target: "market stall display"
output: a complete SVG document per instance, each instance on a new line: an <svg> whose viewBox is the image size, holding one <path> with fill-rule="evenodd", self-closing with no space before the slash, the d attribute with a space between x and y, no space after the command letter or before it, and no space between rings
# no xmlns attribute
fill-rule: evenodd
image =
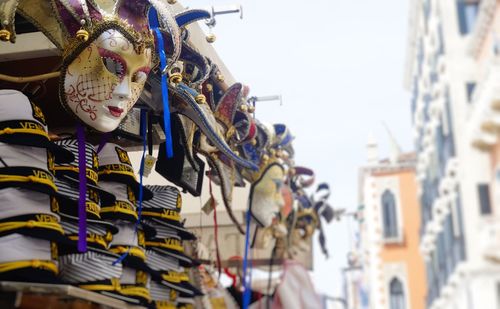
<svg viewBox="0 0 500 309"><path fill-rule="evenodd" d="M250 96L250 88L238 82L225 83L220 63L202 53L190 40L190 24L213 17L213 12L193 9L172 13L170 1L158 0L142 1L88 0L60 1L7 0L0 3L0 40L12 43L16 42L16 26L21 20L32 29L40 31L54 44L58 53L40 67L53 66L55 71L25 79L1 75L0 96L0 280L71 285L90 293L131 304L151 308L199 308L236 307L237 302L247 309L251 299L249 274L254 266L272 266L286 259L297 259L297 251L310 251L313 232L321 227L321 218L331 221L331 208L327 202L330 188L320 185L317 191L329 191L324 194L309 195L307 191L314 184L314 172L294 164L293 134L285 124L268 124L255 118L255 101ZM183 204L181 190L194 196L202 196L204 179L208 179L211 195L202 212L214 215L215 254L203 252L199 232L187 227L181 215ZM219 187L226 214L233 226L246 240L241 244L244 254L237 262L220 259L217 235L217 211L211 184ZM244 221L234 213L234 191L247 187L247 206ZM238 269L232 293L223 288L218 278L224 266ZM270 253L257 263L250 258L249 252L260 248L268 249ZM143 179L151 173L162 176L162 184L143 186ZM140 167L135 169L128 153L142 148ZM243 298L235 302L230 295ZM51 115L46 121L43 110ZM270 298L271 289L265 291Z"/></svg>

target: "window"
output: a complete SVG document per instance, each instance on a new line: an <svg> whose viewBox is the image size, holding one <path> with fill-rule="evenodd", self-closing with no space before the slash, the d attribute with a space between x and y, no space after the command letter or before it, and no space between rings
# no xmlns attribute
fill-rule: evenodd
<svg viewBox="0 0 500 309"><path fill-rule="evenodd" d="M465 35L472 31L478 12L479 0L457 0L457 9L459 25L459 30L462 35Z"/></svg>
<svg viewBox="0 0 500 309"><path fill-rule="evenodd" d="M467 82L466 85L466 89L467 99L468 103L472 103L473 95L474 95L474 91L476 87L476 83L474 82Z"/></svg>
<svg viewBox="0 0 500 309"><path fill-rule="evenodd" d="M395 278L391 280L390 285L390 309L403 309L406 307L404 293L402 284L400 280L396 278Z"/></svg>
<svg viewBox="0 0 500 309"><path fill-rule="evenodd" d="M478 187L478 191L480 206L480 213L483 215L487 215L492 213L491 205L490 200L489 185L487 184L479 184Z"/></svg>
<svg viewBox="0 0 500 309"><path fill-rule="evenodd" d="M388 190L385 190L382 196L382 207L383 215L382 213L383 220L384 238L397 238L398 236L397 214L396 211L395 198L393 193Z"/></svg>

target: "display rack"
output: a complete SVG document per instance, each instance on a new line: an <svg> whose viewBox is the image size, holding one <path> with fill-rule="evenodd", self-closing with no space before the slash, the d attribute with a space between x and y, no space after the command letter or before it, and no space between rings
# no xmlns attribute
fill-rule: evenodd
<svg viewBox="0 0 500 309"><path fill-rule="evenodd" d="M0 281L0 296L2 308L6 308L17 307L21 305L32 307L36 301L36 308L48 308L56 302L58 305L62 303L67 303L69 308L96 308L92 304L100 305L105 308L130 309L140 309L145 307L141 306L131 305L123 301L97 293L89 291L70 285L48 284L34 283L16 282Z"/></svg>

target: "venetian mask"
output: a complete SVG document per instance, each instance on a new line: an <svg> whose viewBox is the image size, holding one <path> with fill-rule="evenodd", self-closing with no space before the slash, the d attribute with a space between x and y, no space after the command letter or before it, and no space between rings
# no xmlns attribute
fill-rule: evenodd
<svg viewBox="0 0 500 309"><path fill-rule="evenodd" d="M63 72L63 82L61 86L61 98L66 108L87 125L101 132L110 132L117 128L120 123L138 99L151 69L152 50L148 48L138 48L123 34L119 31L114 29L108 29L101 34L72 60Z"/></svg>
<svg viewBox="0 0 500 309"><path fill-rule="evenodd" d="M253 184L251 190L250 211L253 217L261 226L266 227L270 226L277 215L285 204L281 190L285 176L283 167L280 165L275 163L268 166L258 181Z"/></svg>

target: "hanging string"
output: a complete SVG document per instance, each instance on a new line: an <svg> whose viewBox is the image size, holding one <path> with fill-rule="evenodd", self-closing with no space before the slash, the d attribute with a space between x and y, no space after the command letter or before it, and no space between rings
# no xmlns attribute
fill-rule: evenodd
<svg viewBox="0 0 500 309"><path fill-rule="evenodd" d="M166 74L161 74L161 87L162 91L163 111L166 150L167 158L173 158L173 145L171 131L170 111L169 107L167 78ZM163 72L167 65L167 57L164 48L164 44L163 37L159 29L158 30L159 24L157 13L155 9L152 6L149 13L149 17L151 28L156 37L157 43L157 48L160 60L160 68L158 72Z"/></svg>
<svg viewBox="0 0 500 309"><path fill-rule="evenodd" d="M250 272L248 268L248 258L250 238L250 221L251 217L249 209L246 214L246 225L245 244L243 264L243 299L242 301L243 305L243 309L247 309L250 304L251 291L250 289L251 277Z"/></svg>
<svg viewBox="0 0 500 309"><path fill-rule="evenodd" d="M221 262L219 245L218 236L217 212L215 208L216 207L215 202L215 200L212 189L212 181L213 180L209 179L209 188L211 207L213 211L214 227L214 237L216 249L216 261L218 273L218 280L220 280L220 277L222 273L221 268Z"/></svg>
<svg viewBox="0 0 500 309"><path fill-rule="evenodd" d="M87 237L86 214L86 194L87 190L86 167L86 153L85 136L84 127L77 121L77 134L78 152L79 174L79 192L78 215L78 223L79 227L78 234L78 241L77 245L78 251L83 253L87 251Z"/></svg>
<svg viewBox="0 0 500 309"><path fill-rule="evenodd" d="M147 129L147 137L148 153L151 157L153 154L153 126L152 128L153 122L153 112L148 112Z"/></svg>
<svg viewBox="0 0 500 309"><path fill-rule="evenodd" d="M137 221L135 222L134 233L134 237L138 237L138 228L141 221L142 210L143 192L143 184L144 164L146 152L146 146L147 142L146 135L146 110L141 109L140 122L140 131L143 141L143 148L140 165L139 174L139 180L140 184L139 189L138 205L137 209L138 217ZM113 262L112 265L116 265L117 263L121 263L128 255L132 247L129 247L127 251L121 255L118 259Z"/></svg>
<svg viewBox="0 0 500 309"><path fill-rule="evenodd" d="M107 143L109 139L111 136L111 132L107 132L102 135L101 138L100 142L96 151L97 154L101 153L100 152Z"/></svg>

